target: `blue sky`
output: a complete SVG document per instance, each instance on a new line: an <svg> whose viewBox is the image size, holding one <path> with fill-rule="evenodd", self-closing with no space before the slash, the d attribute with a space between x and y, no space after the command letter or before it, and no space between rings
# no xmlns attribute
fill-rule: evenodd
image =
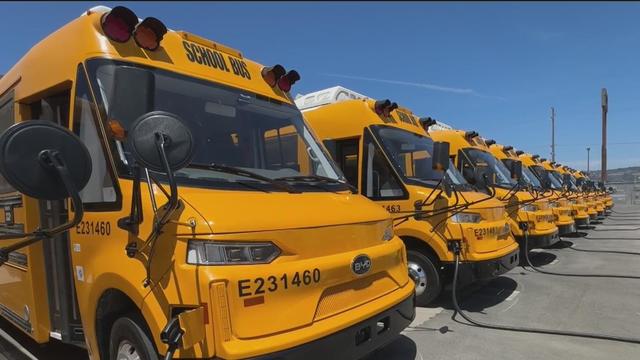
<svg viewBox="0 0 640 360"><path fill-rule="evenodd" d="M481 135L550 158L550 106L556 107L556 152L558 162L586 169L586 147L591 146L591 169L599 168L601 140L600 116L600 89L606 87L609 93L609 168L639 165L640 103L640 3L463 3L418 3L414 2L338 3L285 2L273 3L134 2L130 3L90 2L44 3L0 3L0 31L3 35L0 73L7 71L32 45L85 10L97 4L129 6L140 17L155 16L173 29L183 29L241 50L246 56L263 64L279 63L298 70L303 78L291 92L306 93L336 85L341 85L375 98L390 98L422 116L428 115L462 129L478 131Z"/></svg>

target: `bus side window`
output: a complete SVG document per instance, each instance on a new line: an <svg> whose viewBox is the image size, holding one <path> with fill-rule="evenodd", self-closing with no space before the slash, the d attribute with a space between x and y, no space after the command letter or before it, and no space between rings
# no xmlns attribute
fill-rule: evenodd
<svg viewBox="0 0 640 360"><path fill-rule="evenodd" d="M14 95L13 90L0 97L0 134L4 132L9 127L14 124ZM6 181L0 174L0 194L10 193L15 191Z"/></svg>
<svg viewBox="0 0 640 360"><path fill-rule="evenodd" d="M46 97L30 104L29 105L31 114L30 119L39 120L45 120L52 121L64 127L68 128L69 122L70 92L67 88L65 91L52 95Z"/></svg>
<svg viewBox="0 0 640 360"><path fill-rule="evenodd" d="M474 167L473 165L466 155L461 151L463 150L459 150L460 163L459 169L466 181L473 185L475 185L475 179L473 174L474 172Z"/></svg>
<svg viewBox="0 0 640 360"><path fill-rule="evenodd" d="M327 149L344 174L348 182L354 186L358 187L358 154L359 138L352 139L330 140L325 140L324 144Z"/></svg>
<svg viewBox="0 0 640 360"><path fill-rule="evenodd" d="M371 199L383 200L392 199L401 199L406 197L404 190L396 176L391 166L383 153L375 143L370 133L365 130L363 157L363 178L364 194Z"/></svg>
<svg viewBox="0 0 640 360"><path fill-rule="evenodd" d="M73 130L80 138L88 148L92 161L92 172L88 183L80 193L85 210L90 211L96 211L119 210L121 201L118 190L115 185L113 172L105 154L105 146L100 135L100 127L98 127L97 110L89 89L88 83L83 69L81 65L78 68L73 121Z"/></svg>

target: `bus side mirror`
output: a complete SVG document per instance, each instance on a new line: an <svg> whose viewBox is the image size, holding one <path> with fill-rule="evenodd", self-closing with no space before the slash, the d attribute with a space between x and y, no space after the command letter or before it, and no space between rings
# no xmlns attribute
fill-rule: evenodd
<svg viewBox="0 0 640 360"><path fill-rule="evenodd" d="M188 165L194 153L194 143L192 133L179 117L173 114L161 111L154 111L139 117L131 126L127 140L133 156L139 164L155 172L171 175L176 171Z"/></svg>
<svg viewBox="0 0 640 360"><path fill-rule="evenodd" d="M11 126L0 137L0 172L7 182L18 191L30 197L45 200L60 200L71 198L74 211L74 218L68 222L49 229L39 229L32 233L0 235L0 240L5 239L26 238L21 241L0 249L0 265L7 261L9 253L46 238L50 238L75 226L83 219L83 207L79 192L87 185L91 176L92 166L90 154L86 147L78 137L67 129L49 121L39 120L29 120Z"/></svg>
<svg viewBox="0 0 640 360"><path fill-rule="evenodd" d="M511 178L517 181L521 179L522 177L523 170L522 169L522 163L523 162L515 160L517 161L512 161L511 164L510 168Z"/></svg>
<svg viewBox="0 0 640 360"><path fill-rule="evenodd" d="M474 168L473 171L473 176L476 187L489 191L490 183L490 179L486 176L486 172L481 170L480 168Z"/></svg>
<svg viewBox="0 0 640 360"><path fill-rule="evenodd" d="M18 191L30 197L45 200L61 200L78 195L77 193L85 187L91 175L92 163L88 150L79 138L69 130L49 121L39 120L29 120L13 125L4 132L0 138L0 171L8 183ZM76 204L81 207L81 203Z"/></svg>
<svg viewBox="0 0 640 360"><path fill-rule="evenodd" d="M449 157L449 153L450 145L448 142L434 142L433 146L433 150L432 165L433 170L442 171L444 172L448 170L450 161Z"/></svg>

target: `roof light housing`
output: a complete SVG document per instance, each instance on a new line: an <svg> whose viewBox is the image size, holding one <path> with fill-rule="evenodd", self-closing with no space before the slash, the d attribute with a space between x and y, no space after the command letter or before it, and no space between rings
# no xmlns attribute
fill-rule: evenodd
<svg viewBox="0 0 640 360"><path fill-rule="evenodd" d="M277 82L278 88L284 92L289 92L293 84L299 80L301 78L299 74L296 70L290 70L285 74L278 79Z"/></svg>
<svg viewBox="0 0 640 360"><path fill-rule="evenodd" d="M419 121L422 126L424 130L428 132L429 127L436 124L437 123L436 120L430 117L421 117L423 118L419 118Z"/></svg>
<svg viewBox="0 0 640 360"><path fill-rule="evenodd" d="M271 87L275 87L278 81L286 72L285 68L279 64L269 67L262 67L261 74L266 83Z"/></svg>
<svg viewBox="0 0 640 360"><path fill-rule="evenodd" d="M514 153L519 156L524 154L524 151L520 150L518 150Z"/></svg>
<svg viewBox="0 0 640 360"><path fill-rule="evenodd" d="M489 140L485 140L485 144L488 146L490 146L496 144L496 141L493 139L487 139Z"/></svg>
<svg viewBox="0 0 640 360"><path fill-rule="evenodd" d="M513 150L513 146L504 146L503 149L503 151L507 152Z"/></svg>
<svg viewBox="0 0 640 360"><path fill-rule="evenodd" d="M391 106L391 102L389 99L385 99L383 100L379 100L375 101L374 106L374 110L376 114L381 115L383 114L384 109L390 106Z"/></svg>
<svg viewBox="0 0 640 360"><path fill-rule="evenodd" d="M466 131L464 135L466 139L470 139L469 140L478 136L480 135L475 131Z"/></svg>
<svg viewBox="0 0 640 360"><path fill-rule="evenodd" d="M101 17L101 26L104 33L110 40L120 43L126 43L131 37L138 22L138 18L132 10L122 6L117 6Z"/></svg>
<svg viewBox="0 0 640 360"><path fill-rule="evenodd" d="M134 28L133 35L134 39L137 45L142 48L151 51L155 51L160 45L160 43L167 32L167 28L159 19L152 17L147 17Z"/></svg>
<svg viewBox="0 0 640 360"><path fill-rule="evenodd" d="M390 106L389 106L384 109L383 110L383 114L388 117L392 111L398 108L398 104L396 102L392 102Z"/></svg>

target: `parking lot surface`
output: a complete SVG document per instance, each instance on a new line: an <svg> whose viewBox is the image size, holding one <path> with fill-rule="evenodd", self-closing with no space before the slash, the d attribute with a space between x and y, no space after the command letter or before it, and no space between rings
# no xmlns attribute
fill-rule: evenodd
<svg viewBox="0 0 640 360"><path fill-rule="evenodd" d="M533 264L547 271L577 274L600 274L637 276L637 279L580 277L542 274L521 266L486 284L465 290L460 296L461 307L471 318L487 323L564 330L570 330L640 338L640 222L640 207L617 206L614 213L595 229L585 231L586 237L564 238L562 243L550 249L534 250L531 254ZM488 329L471 325L459 316L452 319L454 313L449 292L428 308L418 308L416 319L400 338L367 358L367 360L458 359L603 359L607 358L640 359L640 345L593 339ZM21 351L4 336L0 337L0 359L87 359L84 350L54 342L45 346L39 346L17 332L4 321L0 321L0 328L26 351ZM629 252L634 254L623 254L615 252Z"/></svg>

